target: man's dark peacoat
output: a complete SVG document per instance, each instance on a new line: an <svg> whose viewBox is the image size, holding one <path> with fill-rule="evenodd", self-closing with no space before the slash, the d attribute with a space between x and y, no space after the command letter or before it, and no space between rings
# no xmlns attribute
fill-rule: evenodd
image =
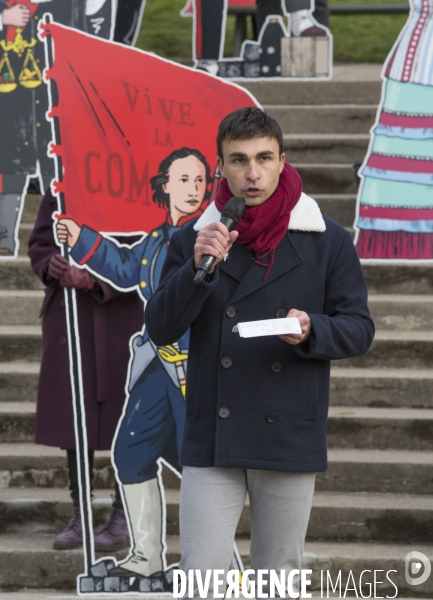
<svg viewBox="0 0 433 600"><path fill-rule="evenodd" d="M129 357L129 339L143 327L143 303L136 292L123 293L100 281L100 292L76 290L78 321L80 341L88 444L89 450L105 450L110 449L125 400L125 387ZM42 201L37 220L29 241L29 254L33 270L45 285L45 297L41 311L43 335L43 350L37 402L35 442L70 449L75 448L75 442L65 306L63 289L56 280L47 281L46 266L53 255L60 252L54 240L52 215L57 209L57 202L48 191Z"/></svg>
<svg viewBox="0 0 433 600"><path fill-rule="evenodd" d="M252 253L244 246L234 243L227 261L219 263L210 279L198 285L194 283L193 249L198 229L218 219L214 205L210 206L196 224L188 224L172 237L159 287L146 306L145 320L149 335L156 345L165 345L174 342L191 326L189 363L187 377L186 422L181 457L181 464L196 467L215 466L313 472L327 470L326 430L329 396L330 361L361 355L367 351L373 339L374 327L367 305L367 290L359 261L350 235L337 223L321 215L316 203L304 193L292 213L288 232L276 249L274 265L265 281L266 268L255 264ZM243 339L231 330L238 322L283 317L292 307L307 312L311 319L311 335L306 343L292 346L276 336Z"/></svg>

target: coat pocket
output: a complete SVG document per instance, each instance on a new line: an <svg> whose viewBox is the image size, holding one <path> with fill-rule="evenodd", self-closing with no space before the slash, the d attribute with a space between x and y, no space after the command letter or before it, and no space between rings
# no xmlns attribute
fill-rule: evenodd
<svg viewBox="0 0 433 600"><path fill-rule="evenodd" d="M187 379L186 396L187 414L194 415L196 411L197 396L198 378L199 370L200 368L201 352L195 351L190 353L188 358Z"/></svg>

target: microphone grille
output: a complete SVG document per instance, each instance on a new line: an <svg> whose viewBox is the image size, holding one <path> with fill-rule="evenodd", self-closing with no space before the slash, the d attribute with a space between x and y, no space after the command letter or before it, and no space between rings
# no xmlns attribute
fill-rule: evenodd
<svg viewBox="0 0 433 600"><path fill-rule="evenodd" d="M232 218L237 224L242 217L244 213L245 207L245 202L244 198L238 197L232 197L224 206L222 210L222 216Z"/></svg>

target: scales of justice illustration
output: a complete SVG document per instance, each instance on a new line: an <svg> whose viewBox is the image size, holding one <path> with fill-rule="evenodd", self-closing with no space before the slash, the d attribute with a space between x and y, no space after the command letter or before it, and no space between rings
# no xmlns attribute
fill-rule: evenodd
<svg viewBox="0 0 433 600"><path fill-rule="evenodd" d="M21 28L17 28L15 38L13 42L0 39L0 46L3 51L3 56L0 61L0 93L8 93L14 91L18 85L31 89L38 87L42 84L42 74L35 59L32 49L38 41L32 37L30 43L23 38ZM25 53L25 57L17 80L10 62L9 57L9 52L14 52L20 59Z"/></svg>

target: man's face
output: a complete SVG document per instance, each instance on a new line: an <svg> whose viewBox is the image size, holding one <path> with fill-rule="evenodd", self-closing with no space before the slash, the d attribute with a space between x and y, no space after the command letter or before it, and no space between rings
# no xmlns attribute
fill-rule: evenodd
<svg viewBox="0 0 433 600"><path fill-rule="evenodd" d="M168 173L169 179L167 183L163 185L164 192L170 196L170 207L175 208L180 212L186 214L192 214L201 206L206 192L206 172L204 164L194 156L191 155L187 157L175 160L170 167Z"/></svg>
<svg viewBox="0 0 433 600"><path fill-rule="evenodd" d="M280 155L278 142L275 138L261 137L244 140L222 141L223 160L218 157L218 167L225 178L233 195L244 198L247 206L256 206L265 202L274 192L277 188L280 174L284 168L285 154Z"/></svg>

